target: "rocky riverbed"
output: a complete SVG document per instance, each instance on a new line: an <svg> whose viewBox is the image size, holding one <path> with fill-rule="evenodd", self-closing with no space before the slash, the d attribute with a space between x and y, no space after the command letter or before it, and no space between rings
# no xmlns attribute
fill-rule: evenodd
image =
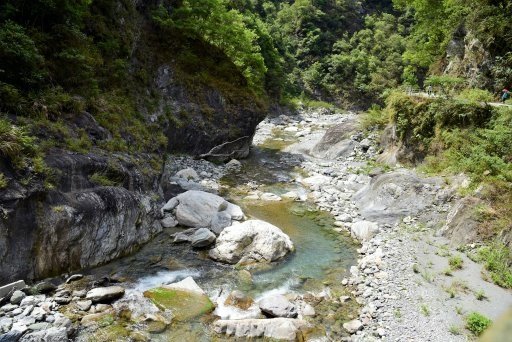
<svg viewBox="0 0 512 342"><path fill-rule="evenodd" d="M475 310L495 319L512 304L511 293L481 279L481 267L450 246L446 238L438 236L457 199L456 189L463 181L424 177L399 165L390 166L374 163L380 151L377 132L361 132L356 114L320 110L265 119L260 125L254 139L253 157L244 161L233 160L224 166L180 156L170 157L164 173L163 191L168 201L161 207L159 219L163 232L133 255L97 268L27 286L23 282L2 290L0 304L0 341L115 341L221 340L232 338L266 338L282 340L341 341L462 341L473 338L464 328L464 315ZM449 256L461 256L462 268L448 270Z"/></svg>

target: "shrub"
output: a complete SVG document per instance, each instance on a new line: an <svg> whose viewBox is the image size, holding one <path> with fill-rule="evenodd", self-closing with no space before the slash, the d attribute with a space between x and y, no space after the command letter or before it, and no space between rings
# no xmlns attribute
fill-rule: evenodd
<svg viewBox="0 0 512 342"><path fill-rule="evenodd" d="M512 288L512 254L509 248L501 242L496 241L490 245L481 248L478 253L478 259L484 263L484 267L490 274L492 280L498 285L505 288Z"/></svg>
<svg viewBox="0 0 512 342"><path fill-rule="evenodd" d="M491 102L495 100L495 98L492 93L486 90L473 88L475 89L465 89L462 91L460 93L457 97L458 100L463 100L461 101L467 100L477 102Z"/></svg>
<svg viewBox="0 0 512 342"><path fill-rule="evenodd" d="M3 189L7 187L8 183L8 181L4 174L0 172L0 189Z"/></svg>
<svg viewBox="0 0 512 342"><path fill-rule="evenodd" d="M12 124L8 121L0 118L0 155L7 158L15 164L19 164L23 159L25 157L31 157L36 154L36 150L34 138L28 135L24 129Z"/></svg>
<svg viewBox="0 0 512 342"><path fill-rule="evenodd" d="M466 318L466 328L470 331L477 336L481 335L491 324L493 322L488 318L476 312L471 312Z"/></svg>
<svg viewBox="0 0 512 342"><path fill-rule="evenodd" d="M449 262L450 268L454 269L454 270L458 269L462 269L463 265L463 260L460 256L456 255L449 258Z"/></svg>
<svg viewBox="0 0 512 342"><path fill-rule="evenodd" d="M361 122L362 127L366 129L370 128L375 127L380 129L385 127L388 123L389 119L384 110L380 106L376 105L372 105L370 109L364 113Z"/></svg>
<svg viewBox="0 0 512 342"><path fill-rule="evenodd" d="M107 173L101 172L95 172L94 174L89 177L89 180L97 185L104 186L119 186L121 182L117 179L113 179L113 177Z"/></svg>

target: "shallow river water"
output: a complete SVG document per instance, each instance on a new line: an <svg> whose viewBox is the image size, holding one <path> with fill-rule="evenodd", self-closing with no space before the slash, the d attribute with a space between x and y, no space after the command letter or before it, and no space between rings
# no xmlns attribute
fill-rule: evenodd
<svg viewBox="0 0 512 342"><path fill-rule="evenodd" d="M178 281L188 276L192 276L218 306L213 314L191 322L174 324L164 332L152 335L153 341L208 341L220 339L211 335L208 325L217 316L228 318L236 314L222 304L223 300L229 292L236 289L245 292L256 300L270 293L304 293L309 291L319 293L333 287L339 286L349 267L355 263L356 256L355 247L350 237L333 231L334 217L324 212L318 211L314 204L307 201L301 202L286 200L277 202L244 200L248 183L259 184L259 190L279 195L292 190L303 196L309 191L293 180L301 177L300 156L292 155L280 151L269 141L263 146L254 148L250 158L242 162L244 167L239 171L228 175L221 180L224 185L221 195L242 207L246 216L270 222L289 235L295 246L295 252L279 262L263 269L251 270L249 274L232 266L220 264L209 259L206 250L194 250L187 244L173 244L169 235L181 228L167 229L135 254L89 271L97 276L104 275L121 279L129 289L128 293L139 294L148 289ZM322 326L320 330L325 331L330 327ZM278 140L278 145L282 145L282 140Z"/></svg>

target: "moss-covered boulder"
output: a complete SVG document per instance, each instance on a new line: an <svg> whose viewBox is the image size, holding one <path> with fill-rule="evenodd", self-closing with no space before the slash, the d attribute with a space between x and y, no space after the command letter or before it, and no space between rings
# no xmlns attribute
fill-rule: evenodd
<svg viewBox="0 0 512 342"><path fill-rule="evenodd" d="M195 283L190 277L180 282L148 290L144 292L144 296L148 298L157 306L163 310L167 309L172 311L174 320L179 321L187 321L199 316L212 312L215 307L214 305L208 297Z"/></svg>

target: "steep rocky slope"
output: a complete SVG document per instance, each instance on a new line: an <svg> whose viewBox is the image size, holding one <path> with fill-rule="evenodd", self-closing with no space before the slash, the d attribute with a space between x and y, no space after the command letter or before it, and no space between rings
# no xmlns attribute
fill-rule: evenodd
<svg viewBox="0 0 512 342"><path fill-rule="evenodd" d="M185 153L221 161L247 156L256 125L264 118L267 108L265 96L251 90L242 74L223 52L199 40L170 35L155 24L152 12L157 4L151 1L121 1L95 2L84 17L85 24L75 25L71 29L81 29L83 41L77 42L67 36L60 37L68 45L71 39L85 58L98 58L99 65L90 81L101 88L95 96L69 79L85 77L77 64L61 70L65 75L59 79L57 72L49 71L51 79L61 85L44 87L37 96L31 92L4 77L0 81L2 101L0 112L7 131L0 133L6 144L12 132L21 132L18 137L27 138L31 156L2 149L0 155L0 283L18 279L31 280L104 263L132 251L162 230L155 206L166 199L160 183L166 153ZM49 18L40 28L30 26L28 10L27 19L18 15L12 16L25 26L16 26L8 20L6 25L25 34L30 33L40 54L47 52L37 39L37 34L53 38L60 23L51 26ZM124 51L126 55L110 57L101 44L117 44L116 55ZM50 68L64 68L48 55L44 56ZM123 71L119 77L110 63L121 63ZM7 102L8 89L17 97ZM189 63L191 58L201 63ZM95 50L87 55L87 49Z"/></svg>

